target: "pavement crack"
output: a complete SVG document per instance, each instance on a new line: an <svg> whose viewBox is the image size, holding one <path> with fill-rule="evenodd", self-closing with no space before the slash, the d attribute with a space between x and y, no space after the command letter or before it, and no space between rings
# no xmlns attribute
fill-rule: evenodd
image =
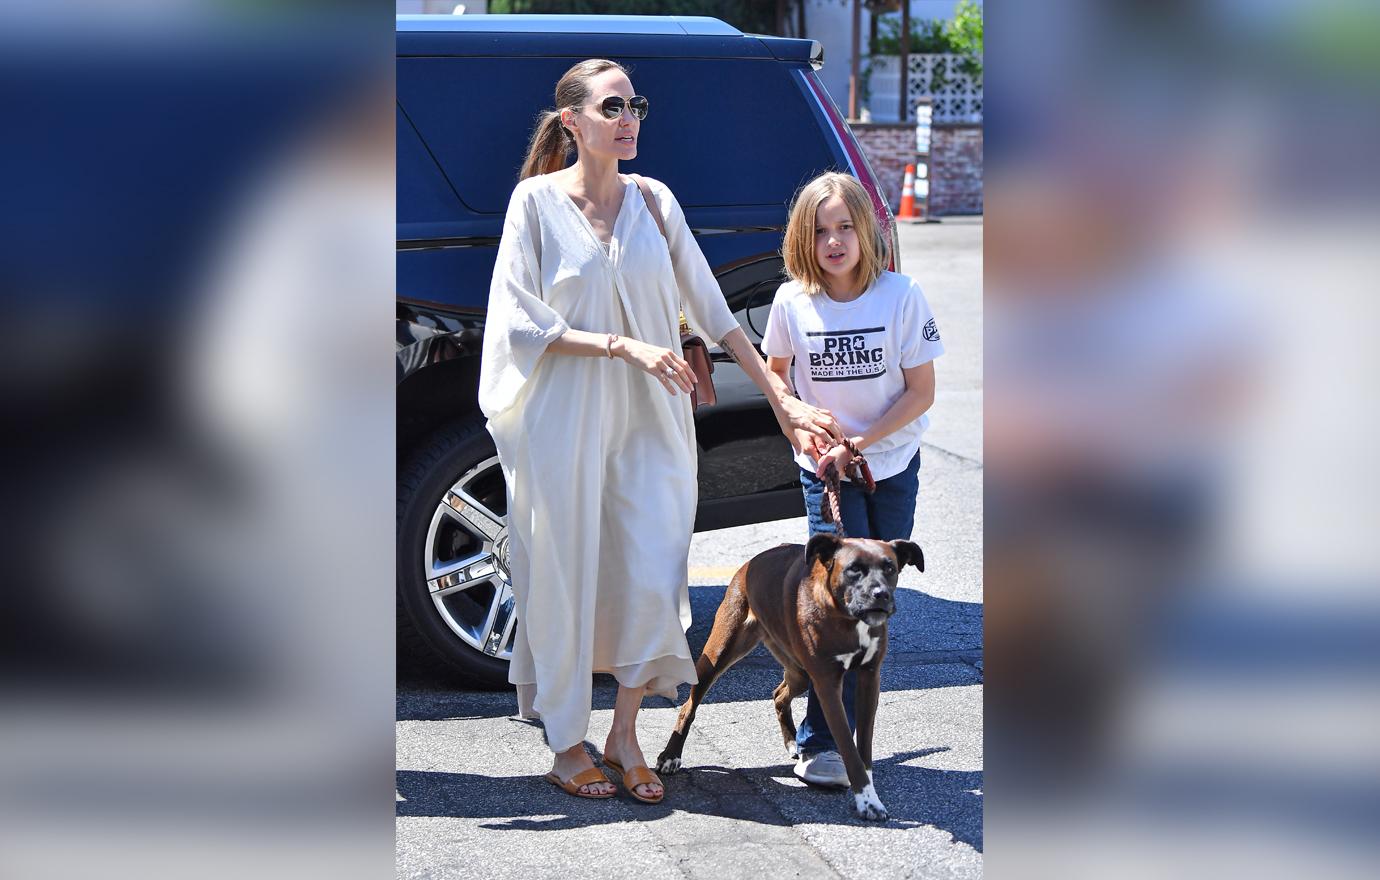
<svg viewBox="0 0 1380 880"><path fill-rule="evenodd" d="M984 464L982 460L969 457L943 448L921 440L921 446L942 456L951 460L969 465L977 469L983 469Z"/></svg>

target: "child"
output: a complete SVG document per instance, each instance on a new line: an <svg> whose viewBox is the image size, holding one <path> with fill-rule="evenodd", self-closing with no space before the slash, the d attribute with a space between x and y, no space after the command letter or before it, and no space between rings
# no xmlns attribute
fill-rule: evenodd
<svg viewBox="0 0 1380 880"><path fill-rule="evenodd" d="M831 412L843 433L864 453L877 484L872 496L845 479L839 492L843 527L849 537L888 540L911 538L918 486L919 446L935 391L933 359L944 352L931 311L918 285L909 277L885 270L889 250L866 192L852 176L833 172L820 175L802 188L792 206L782 250L789 281L780 287L773 302L762 347L775 380L794 387L800 400ZM798 730L796 775L812 784L848 785L846 771L811 687L805 717ZM795 441L811 535L835 530L822 519L825 468L832 462L842 474L852 456L843 444L832 447L800 432ZM842 693L850 730L854 729L855 669L846 673Z"/></svg>

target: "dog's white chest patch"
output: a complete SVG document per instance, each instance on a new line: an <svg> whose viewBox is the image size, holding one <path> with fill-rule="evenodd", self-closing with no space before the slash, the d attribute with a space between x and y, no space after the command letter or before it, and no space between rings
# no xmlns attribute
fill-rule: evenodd
<svg viewBox="0 0 1380 880"><path fill-rule="evenodd" d="M864 654L859 665L864 665L870 662L875 655L880 643L880 639L872 637L870 630L866 623L860 621L855 625L859 636L859 647L856 651L835 656L836 661L842 664L845 670L849 669L853 661L857 658L859 653Z"/></svg>
<svg viewBox="0 0 1380 880"><path fill-rule="evenodd" d="M860 647L865 653L859 665L864 665L870 662L874 656L880 643L880 639L872 637L869 627L861 621L857 623L857 630L859 637Z"/></svg>

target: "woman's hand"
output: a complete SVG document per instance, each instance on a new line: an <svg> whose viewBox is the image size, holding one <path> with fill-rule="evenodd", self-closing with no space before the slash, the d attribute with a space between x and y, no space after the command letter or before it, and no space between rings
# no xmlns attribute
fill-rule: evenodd
<svg viewBox="0 0 1380 880"><path fill-rule="evenodd" d="M794 450L797 454L803 451L813 460L817 460L831 448L832 441L821 437L816 434L806 431L792 428L787 431L787 437L790 441Z"/></svg>
<svg viewBox="0 0 1380 880"><path fill-rule="evenodd" d="M620 336L611 346L612 353L634 366L656 377L672 396L676 396L676 387L685 393L689 394L697 380L689 364L678 353L669 349Z"/></svg>
<svg viewBox="0 0 1380 880"><path fill-rule="evenodd" d="M782 396L782 413L784 417L783 431L789 439L796 432L804 432L811 435L819 443L825 443L829 445L843 438L843 433L829 410L819 408L806 404L794 397Z"/></svg>

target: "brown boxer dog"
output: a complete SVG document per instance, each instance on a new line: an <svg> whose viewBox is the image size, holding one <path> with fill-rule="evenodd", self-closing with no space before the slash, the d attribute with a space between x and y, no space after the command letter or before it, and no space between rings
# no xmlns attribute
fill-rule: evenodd
<svg viewBox="0 0 1380 880"><path fill-rule="evenodd" d="M894 595L900 569L909 563L924 571L923 553L913 542L842 539L830 533L812 536L807 546L789 543L758 554L735 573L717 612L712 631L696 666L698 681L680 712L669 742L656 762L659 772L671 775L680 769L683 746L698 707L715 680L763 641L784 668L783 680L773 693L774 704L787 752L795 757L797 732L791 713L791 701L813 683L829 728L845 764L853 796L852 813L866 820L885 820L888 813L873 788L870 769L874 725L880 686L879 668L887 650L887 623L895 608ZM849 733L841 692L843 674L850 668L859 669L856 693L856 745Z"/></svg>

